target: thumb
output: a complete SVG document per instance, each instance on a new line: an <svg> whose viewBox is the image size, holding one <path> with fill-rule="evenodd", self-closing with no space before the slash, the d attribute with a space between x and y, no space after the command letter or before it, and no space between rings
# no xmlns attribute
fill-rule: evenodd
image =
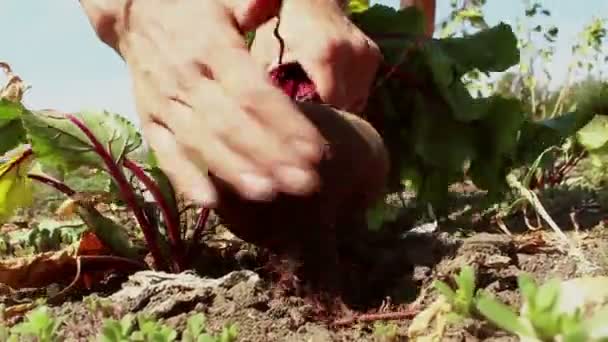
<svg viewBox="0 0 608 342"><path fill-rule="evenodd" d="M278 15L281 7L282 0L225 0L228 6L232 9L235 20L241 31L250 31L254 30L272 18Z"/></svg>

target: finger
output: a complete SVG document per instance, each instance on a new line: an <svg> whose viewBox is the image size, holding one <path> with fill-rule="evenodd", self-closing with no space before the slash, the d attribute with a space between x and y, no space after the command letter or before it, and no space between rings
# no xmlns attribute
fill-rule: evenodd
<svg viewBox="0 0 608 342"><path fill-rule="evenodd" d="M195 89L198 94L193 96L204 103L205 114L196 116L193 120L183 121L182 124L191 127L196 124L206 127L214 136L213 138L223 141L228 147L261 168L264 173L272 174L281 186L280 191L295 194L307 193L316 189L318 181L316 172L308 163L304 163L292 153L288 153L283 142L273 130L268 130L257 118L242 111L238 104L225 94L221 88L210 82L203 82Z"/></svg>
<svg viewBox="0 0 608 342"><path fill-rule="evenodd" d="M179 147L173 134L165 127L151 120L150 116L159 116L165 106L161 102L162 98L157 88L153 87L149 80L140 77L135 73L133 87L137 109L143 122L142 129L147 142L155 152L160 167L170 180L172 184L177 190L182 192L191 200L207 207L212 208L217 205L217 191L209 179L206 170L200 168L187 158L184 152Z"/></svg>
<svg viewBox="0 0 608 342"><path fill-rule="evenodd" d="M243 156L239 152L228 146L222 136L215 135L213 128L225 122L233 122L231 117L226 117L216 111L211 106L205 109L206 113L198 113L192 108L178 101L172 101L171 113L172 119L166 123L174 133L178 143L184 151L189 159L202 168L208 168L209 172L233 186L237 192L247 199L258 201L271 200L275 195L275 183L271 177L265 170ZM237 133L234 129L233 134Z"/></svg>
<svg viewBox="0 0 608 342"><path fill-rule="evenodd" d="M281 6L281 0L225 0L229 7L233 9L234 18L241 31L249 31L254 30L267 21L278 14Z"/></svg>
<svg viewBox="0 0 608 342"><path fill-rule="evenodd" d="M367 37L363 37L360 44L354 49L356 54L354 59L358 61L358 65L365 66L359 73L351 73L346 75L350 76L347 84L351 84L355 86L352 92L352 96L349 96L347 110L353 113L360 113L365 109L370 93L373 84L377 74L378 68L383 57L377 45Z"/></svg>
<svg viewBox="0 0 608 342"><path fill-rule="evenodd" d="M253 60L246 49L235 45L219 47L205 57L205 62L213 72L213 76L230 96L238 101L240 107L248 113L255 116L269 129L274 131L287 143L293 147L285 153L297 152L298 156L311 163L318 163L322 157L323 138L318 131L297 109L293 102L277 88L273 85L264 69Z"/></svg>
<svg viewBox="0 0 608 342"><path fill-rule="evenodd" d="M201 170L198 166L193 163L178 145L174 135L165 127L154 122L148 122L143 129L150 147L155 151L159 166L167 176L174 187L179 191L185 194L187 198L207 208L215 208L217 205L218 195L205 170Z"/></svg>
<svg viewBox="0 0 608 342"><path fill-rule="evenodd" d="M276 66L278 62L280 53L280 43L273 34L273 31L277 21L276 19L271 19L271 20L259 27L256 31L256 36L250 49L250 53L252 58L267 71ZM285 58L285 54L284 52L283 58Z"/></svg>
<svg viewBox="0 0 608 342"><path fill-rule="evenodd" d="M336 51L342 48L326 47L323 52L319 52L315 54L310 54L300 59L302 67L315 85L321 99L325 102L340 108L345 108L348 104L346 88L347 86L344 67L349 62L345 60L340 60L342 56L349 56L343 52ZM321 51L319 48L314 51Z"/></svg>

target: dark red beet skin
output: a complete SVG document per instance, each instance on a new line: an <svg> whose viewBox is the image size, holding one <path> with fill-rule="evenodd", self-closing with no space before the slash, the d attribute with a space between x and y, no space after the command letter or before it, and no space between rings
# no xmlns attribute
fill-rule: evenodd
<svg viewBox="0 0 608 342"><path fill-rule="evenodd" d="M314 84L310 79L299 63L295 62L282 64L270 71L271 79L275 85L282 89L290 98L296 101L321 103L322 102Z"/></svg>

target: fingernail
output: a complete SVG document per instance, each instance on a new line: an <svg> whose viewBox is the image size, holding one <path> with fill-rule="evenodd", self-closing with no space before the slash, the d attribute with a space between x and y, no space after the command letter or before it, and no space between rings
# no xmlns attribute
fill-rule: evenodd
<svg viewBox="0 0 608 342"><path fill-rule="evenodd" d="M307 171L303 169L297 167L289 166L282 166L278 169L277 173L282 183L292 191L297 192L307 192L313 189L316 185L317 179L312 171Z"/></svg>
<svg viewBox="0 0 608 342"><path fill-rule="evenodd" d="M316 144L312 143L301 138L296 138L291 141L291 145L298 155L305 157L304 158L313 160L315 162L320 160L323 154L323 149Z"/></svg>
<svg viewBox="0 0 608 342"><path fill-rule="evenodd" d="M242 187L243 186L245 190L243 196L250 200L259 201L267 201L272 199L275 195L274 186L274 182L270 179L265 177L250 173L246 173L241 176Z"/></svg>

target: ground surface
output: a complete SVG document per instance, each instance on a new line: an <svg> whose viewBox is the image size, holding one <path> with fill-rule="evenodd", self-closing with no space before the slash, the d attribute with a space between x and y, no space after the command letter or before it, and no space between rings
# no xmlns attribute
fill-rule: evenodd
<svg viewBox="0 0 608 342"><path fill-rule="evenodd" d="M603 226L608 210L602 192L581 190L570 186L544 193L542 200L550 214L571 239L581 247L583 257L571 255L558 238L546 225L534 232L528 228L521 214L507 217L502 228L475 210L476 192L466 185L454 187L454 198L451 219L439 222L436 226L419 222L403 228L402 238L383 251L368 257L379 260L377 266L386 271L368 277L386 277L377 281L386 286L376 290L386 299L381 302L371 302L365 310L368 315L359 310L341 310L341 317L327 317L320 314L318 301L288 292L281 292L269 281L250 247L239 242L224 229L216 227L206 241L209 250L223 250L234 261L225 263L223 267L209 267L210 261L203 262L198 268L215 269L211 277L202 277L193 272L174 275L144 271L132 274L129 280L120 277L99 285L94 289L97 294L73 295L52 309L64 319L60 334L67 341L87 340L98 333L104 317L123 315L127 312L151 312L176 328L183 329L187 316L194 311L206 313L210 330L219 331L225 324L237 324L240 341L403 341L412 317L430 304L438 296L431 286L434 279L447 280L465 264L475 266L478 273L478 285L495 293L507 304L519 304L516 277L522 271L529 272L542 281L554 276L566 279L590 274L608 275L608 231ZM444 341L512 341L516 339L485 324L471 320L449 328L444 336ZM23 305L49 292L42 290L4 292L0 299L7 307ZM112 309L103 314L90 308L92 295L111 298ZM402 319L390 321L368 321L375 314L397 315ZM389 327L397 328L391 339L380 330ZM532 224L537 225L535 217L531 215ZM19 218L11 227L19 226ZM510 236L505 232L504 226L511 232Z"/></svg>

